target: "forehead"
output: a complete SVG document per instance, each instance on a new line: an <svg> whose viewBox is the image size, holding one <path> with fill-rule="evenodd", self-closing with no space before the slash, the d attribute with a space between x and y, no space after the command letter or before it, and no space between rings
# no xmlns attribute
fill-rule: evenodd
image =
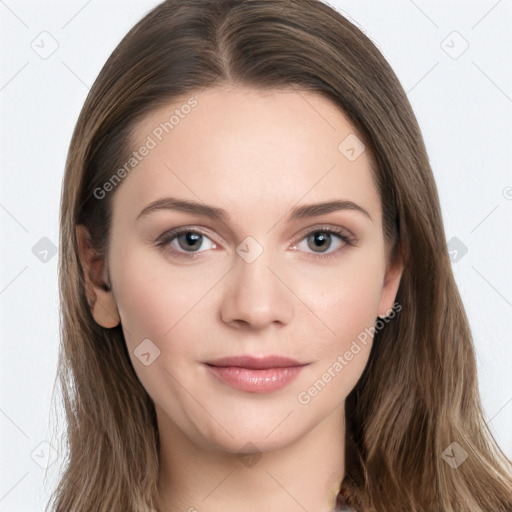
<svg viewBox="0 0 512 512"><path fill-rule="evenodd" d="M373 181L369 148L365 148L354 127L335 104L317 93L291 89L264 91L238 87L222 88L218 87L184 96L149 114L135 129L131 140L134 151L148 147L137 159L116 195L115 202L133 217L149 202L170 195L199 200L234 211L239 218L257 211L272 211L279 216L279 210L295 204L342 198L364 203L377 219L380 214L379 199Z"/></svg>

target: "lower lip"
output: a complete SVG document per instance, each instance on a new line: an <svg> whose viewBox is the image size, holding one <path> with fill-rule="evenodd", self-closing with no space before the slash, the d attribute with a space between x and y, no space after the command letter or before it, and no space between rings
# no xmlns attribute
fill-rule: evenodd
<svg viewBox="0 0 512 512"><path fill-rule="evenodd" d="M282 389L295 379L304 366L263 369L253 369L237 367L218 367L206 365L209 371L216 377L226 384L236 389L248 392L259 393L268 393Z"/></svg>

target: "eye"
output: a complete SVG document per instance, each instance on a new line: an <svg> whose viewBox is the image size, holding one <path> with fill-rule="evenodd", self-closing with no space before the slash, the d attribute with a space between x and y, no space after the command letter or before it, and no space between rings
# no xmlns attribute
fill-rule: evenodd
<svg viewBox="0 0 512 512"><path fill-rule="evenodd" d="M311 230L302 238L297 246L301 250L305 250L310 249L312 252L320 257L326 257L335 256L338 251L347 245L353 245L354 241L354 238L344 231L337 228L316 228Z"/></svg>
<svg viewBox="0 0 512 512"><path fill-rule="evenodd" d="M216 248L218 246L213 242L203 232L189 228L179 228L166 233L155 243L162 248L170 248L172 252L179 256L190 257L194 257L195 254L202 252L202 251L197 250L201 248L206 249ZM204 248L206 239L209 241Z"/></svg>
<svg viewBox="0 0 512 512"><path fill-rule="evenodd" d="M298 244L292 247L315 255L320 258L324 258L336 256L339 251L347 245L354 245L355 238L344 230L340 228L326 227L316 227L303 235ZM191 258L195 257L201 253L200 249L207 250L217 248L217 244L210 239L205 233L199 230L188 227L180 227L163 234L155 243L159 248L168 250L178 257L186 257Z"/></svg>

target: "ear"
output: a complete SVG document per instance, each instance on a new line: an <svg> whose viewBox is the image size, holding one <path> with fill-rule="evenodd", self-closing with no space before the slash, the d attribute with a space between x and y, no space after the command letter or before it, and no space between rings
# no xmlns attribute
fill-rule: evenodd
<svg viewBox="0 0 512 512"><path fill-rule="evenodd" d="M394 305L404 267L403 260L401 253L401 250L397 250L397 256L389 258L389 262L384 276L382 292L378 315L381 318L388 317Z"/></svg>
<svg viewBox="0 0 512 512"><path fill-rule="evenodd" d="M77 225L76 231L80 261L84 272L86 297L91 307L92 314L96 322L103 327L108 328L116 327L120 323L120 318L115 300L108 281L107 268L104 260L93 247L88 229L83 225Z"/></svg>

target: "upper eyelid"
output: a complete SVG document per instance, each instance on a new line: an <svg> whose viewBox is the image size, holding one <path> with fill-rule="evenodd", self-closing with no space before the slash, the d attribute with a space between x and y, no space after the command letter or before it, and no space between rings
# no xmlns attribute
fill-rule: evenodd
<svg viewBox="0 0 512 512"><path fill-rule="evenodd" d="M350 230L348 228L326 224L317 224L309 228L306 228L300 232L297 236L302 237L298 239L300 239L305 236L311 233L319 231L327 231L332 232L339 235L345 235L352 239L356 239L355 234Z"/></svg>

